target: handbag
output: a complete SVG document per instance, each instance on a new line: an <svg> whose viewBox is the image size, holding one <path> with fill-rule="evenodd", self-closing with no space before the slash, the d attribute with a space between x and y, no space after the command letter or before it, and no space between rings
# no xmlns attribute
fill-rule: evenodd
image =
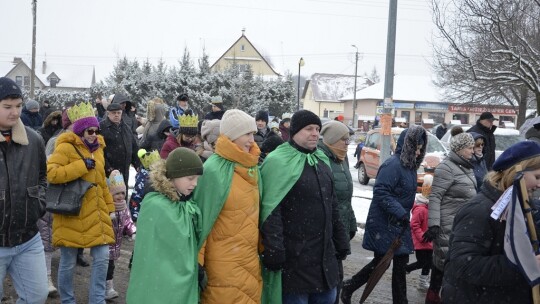
<svg viewBox="0 0 540 304"><path fill-rule="evenodd" d="M66 215L75 216L79 215L82 204L82 200L84 195L94 184L79 178L79 179L65 183L59 184L49 184L46 194L46 210L52 213ZM84 159L84 158L77 148L72 144L77 153Z"/></svg>

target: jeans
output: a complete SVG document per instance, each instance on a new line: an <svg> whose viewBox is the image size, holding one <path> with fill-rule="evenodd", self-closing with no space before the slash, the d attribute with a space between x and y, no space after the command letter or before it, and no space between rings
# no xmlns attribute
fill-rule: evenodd
<svg viewBox="0 0 540 304"><path fill-rule="evenodd" d="M334 304L336 297L336 288L326 291L318 293L309 293L300 294L284 293L282 297L282 304Z"/></svg>
<svg viewBox="0 0 540 304"><path fill-rule="evenodd" d="M97 304L105 303L106 278L109 256L109 245L102 245L90 248L90 253L93 258L88 303ZM61 302L70 304L75 303L75 300L73 288L73 276L76 263L78 248L60 247L61 254L58 275L58 289L60 294Z"/></svg>
<svg viewBox="0 0 540 304"><path fill-rule="evenodd" d="M46 269L44 249L40 234L38 232L33 238L22 244L12 247L0 247L0 283L2 283L7 273L12 279L15 289L19 298L16 303L45 303L48 293L47 269ZM0 284L0 298L3 296L3 284Z"/></svg>

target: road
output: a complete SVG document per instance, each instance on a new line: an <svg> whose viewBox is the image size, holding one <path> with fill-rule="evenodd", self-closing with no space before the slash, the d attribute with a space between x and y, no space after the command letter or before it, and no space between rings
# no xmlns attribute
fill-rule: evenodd
<svg viewBox="0 0 540 304"><path fill-rule="evenodd" d="M344 273L346 278L350 277L370 261L372 257L372 252L364 250L361 245L362 243L363 228L370 202L374 180L370 180L369 185L362 185L358 183L357 174L352 157L354 149L350 147L349 154L354 185L353 203L359 227L359 231L357 235L351 242L351 249L352 253L344 262ZM128 263L134 243L124 239L122 247L122 254L120 258L116 263L114 286L121 296L108 303L125 303L125 296L129 279ZM366 303L382 304L387 303L392 303L391 296L391 267L385 274L368 299ZM74 280L77 303L87 303L88 286L90 275L91 267L84 268L77 266L75 271ZM416 288L418 282L419 270L408 275L407 279L408 285L408 295L409 303L414 304L419 304L424 303L425 292L421 291ZM12 304L16 302L17 297L9 278L8 277L4 283L5 296L0 303ZM59 251L56 251L53 256L52 265L52 274L53 278L57 278L57 273L59 258ZM359 303L363 287L353 295L353 303ZM47 302L53 304L61 303L59 297L50 297ZM85 256L90 262L90 254L88 248L85 252ZM415 260L414 255L410 255L410 260L411 264Z"/></svg>

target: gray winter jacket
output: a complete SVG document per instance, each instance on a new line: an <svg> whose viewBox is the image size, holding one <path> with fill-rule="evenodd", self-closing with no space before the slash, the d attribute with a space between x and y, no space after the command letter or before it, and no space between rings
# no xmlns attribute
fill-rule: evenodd
<svg viewBox="0 0 540 304"><path fill-rule="evenodd" d="M461 206L475 196L477 192L476 188L477 186L472 163L462 158L452 151L446 159L438 165L435 170L432 190L429 196L429 210L428 227L436 226L440 227L439 234L433 242L433 260L434 264L439 270L443 270L444 266L445 257L448 250L448 243L452 228L454 217Z"/></svg>

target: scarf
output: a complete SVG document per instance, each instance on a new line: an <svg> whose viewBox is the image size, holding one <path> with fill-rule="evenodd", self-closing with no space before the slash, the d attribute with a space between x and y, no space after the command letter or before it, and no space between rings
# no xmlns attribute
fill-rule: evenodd
<svg viewBox="0 0 540 304"><path fill-rule="evenodd" d="M88 149L92 152L96 151L99 147L99 142L97 138L94 142L95 143L92 143L88 142L85 138L81 137L82 140Z"/></svg>
<svg viewBox="0 0 540 304"><path fill-rule="evenodd" d="M8 142L8 144L11 140L12 135L12 131L11 129L6 131L1 131L2 136L5 138L6 142Z"/></svg>
<svg viewBox="0 0 540 304"><path fill-rule="evenodd" d="M126 200L123 200L119 201L114 201L115 211L118 212L125 210L127 206L126 204Z"/></svg>
<svg viewBox="0 0 540 304"><path fill-rule="evenodd" d="M344 149L338 147L334 145L332 145L325 143L325 144L340 161L342 161L345 159L348 150L346 148Z"/></svg>

